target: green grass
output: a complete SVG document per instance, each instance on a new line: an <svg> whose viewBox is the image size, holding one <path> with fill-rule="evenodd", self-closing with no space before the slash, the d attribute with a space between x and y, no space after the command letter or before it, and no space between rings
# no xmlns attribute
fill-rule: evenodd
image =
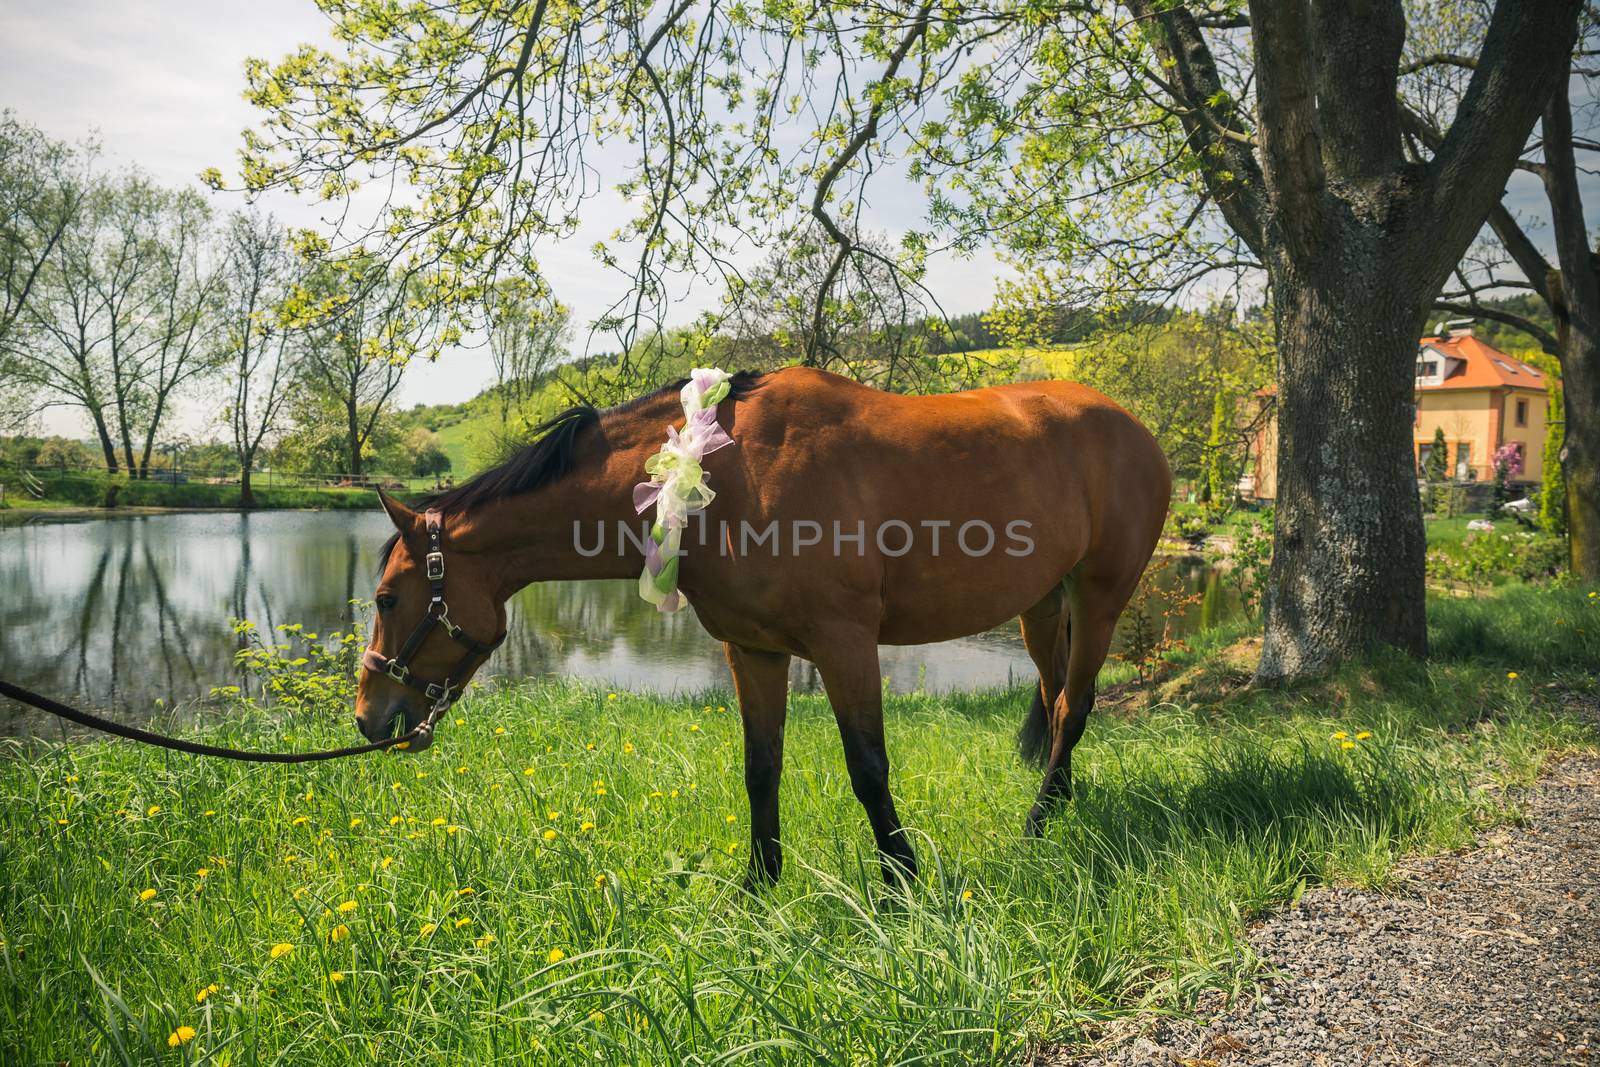
<svg viewBox="0 0 1600 1067"><path fill-rule="evenodd" d="M1389 658L1294 692L1217 695L1238 679L1207 640L1191 659L1194 701L1095 716L1077 757L1077 799L1039 842L1018 836L1037 778L1011 752L1023 693L892 696L886 706L895 793L923 860L924 876L903 895L885 891L825 702L802 694L791 704L783 794L787 869L781 885L756 898L738 888L748 850L738 717L721 692L673 700L555 683L469 696L429 752L298 768L228 765L112 742L14 752L0 767L1 1048L5 1062L144 1063L878 1063L1016 1061L1032 1040L1072 1040L1106 1019L1145 1006L1182 1010L1201 989L1238 989L1256 976L1242 933L1247 919L1330 879L1382 884L1398 854L1465 846L1475 826L1510 815L1496 786L1530 780L1551 753L1592 743L1592 736L1551 710L1546 683L1584 687L1600 654L1600 597L1517 588L1490 600L1434 603L1434 663ZM245 707L198 733L228 743L284 748L350 742L346 716L286 723ZM181 1050L167 1047L178 1025L198 1032Z"/></svg>

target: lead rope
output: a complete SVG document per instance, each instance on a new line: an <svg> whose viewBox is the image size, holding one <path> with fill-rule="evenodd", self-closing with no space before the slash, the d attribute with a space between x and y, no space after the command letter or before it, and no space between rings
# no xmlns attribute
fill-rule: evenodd
<svg viewBox="0 0 1600 1067"><path fill-rule="evenodd" d="M323 761L381 750L417 740L430 732L444 708L436 705L424 720L405 734L357 746L306 753L276 753L247 751L175 739L118 722L66 705L0 678L0 694L36 709L77 724L127 739L183 753L248 762L293 764Z"/></svg>

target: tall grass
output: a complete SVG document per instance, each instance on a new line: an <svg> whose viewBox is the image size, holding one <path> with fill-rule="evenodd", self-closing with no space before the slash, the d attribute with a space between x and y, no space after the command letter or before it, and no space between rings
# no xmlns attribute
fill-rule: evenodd
<svg viewBox="0 0 1600 1067"><path fill-rule="evenodd" d="M739 888L748 849L738 717L725 693L666 699L558 683L471 695L429 752L299 768L235 766L110 742L13 752L0 769L0 1060L102 1063L965 1063L1015 1060L1037 1039L1071 1040L1140 1005L1182 1009L1201 989L1238 987L1255 973L1242 933L1245 920L1331 878L1382 884L1397 854L1466 845L1474 827L1507 814L1495 784L1529 779L1550 753L1591 739L1547 706L1542 685L1600 660L1600 605L1579 591L1509 596L1503 619L1485 601L1435 605L1435 663L1388 660L1297 692L1241 694L1095 717L1076 758L1076 799L1041 841L1020 839L1021 819L1038 781L1012 754L1023 692L890 697L887 713L896 795L924 862L921 880L901 892L881 886L867 826L851 793L830 711L819 697L796 696L790 711L783 798L787 866L781 885L755 897ZM350 740L346 722L285 722L245 707L199 733L234 744L308 747Z"/></svg>

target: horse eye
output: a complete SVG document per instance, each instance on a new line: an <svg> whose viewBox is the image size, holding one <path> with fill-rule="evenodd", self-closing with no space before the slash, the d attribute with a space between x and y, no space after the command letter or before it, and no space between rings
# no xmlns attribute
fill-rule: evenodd
<svg viewBox="0 0 1600 1067"><path fill-rule="evenodd" d="M375 603L378 610L382 613L386 613L392 610L396 603L396 598L390 594L380 594L375 599Z"/></svg>

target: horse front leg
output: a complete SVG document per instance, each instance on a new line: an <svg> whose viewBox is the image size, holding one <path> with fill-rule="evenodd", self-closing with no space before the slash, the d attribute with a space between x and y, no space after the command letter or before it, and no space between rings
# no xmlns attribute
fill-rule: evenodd
<svg viewBox="0 0 1600 1067"><path fill-rule="evenodd" d="M918 867L915 854L902 829L889 788L889 766L883 730L882 696L876 635L863 634L855 641L838 643L814 659L838 723L853 791L865 810L879 851L885 880L891 884L916 877Z"/></svg>
<svg viewBox="0 0 1600 1067"><path fill-rule="evenodd" d="M751 849L747 883L751 888L776 881L781 874L782 856L779 834L779 785L781 776L790 655L752 650L726 642L725 647L743 723L745 778L750 807Z"/></svg>

